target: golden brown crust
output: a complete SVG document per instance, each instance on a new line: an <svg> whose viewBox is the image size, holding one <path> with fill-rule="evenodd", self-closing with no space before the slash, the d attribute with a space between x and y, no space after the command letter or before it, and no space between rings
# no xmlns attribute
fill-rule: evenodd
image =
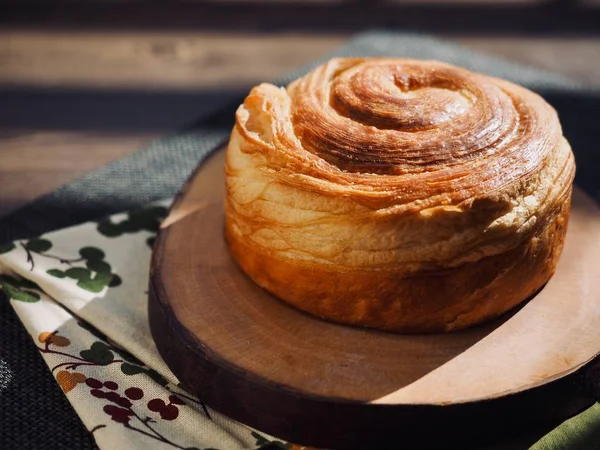
<svg viewBox="0 0 600 450"><path fill-rule="evenodd" d="M398 332L434 332L461 329L497 317L522 302L542 287L552 275L562 248L569 210L569 202L566 198L563 206L552 222L537 236L504 253L488 257L476 262L447 270L402 277L392 270L375 271L366 269L345 271L314 263L301 263L279 258L274 253L260 253L226 226L226 236L231 253L243 270L259 285L275 295L302 310L334 322L364 326Z"/></svg>
<svg viewBox="0 0 600 450"><path fill-rule="evenodd" d="M244 271L257 283L298 308L330 320L402 332L436 331L461 328L497 316L521 302L542 286L553 273L565 234L574 168L573 158L553 109L534 93L509 83L436 62L377 59L335 59L281 90L268 84L255 87L239 109L227 152L226 234L231 252Z"/></svg>

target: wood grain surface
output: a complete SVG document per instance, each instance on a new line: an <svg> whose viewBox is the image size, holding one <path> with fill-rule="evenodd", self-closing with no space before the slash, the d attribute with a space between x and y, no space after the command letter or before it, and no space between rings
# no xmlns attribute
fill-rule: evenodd
<svg viewBox="0 0 600 450"><path fill-rule="evenodd" d="M272 79L335 49L351 36L352 32L301 32L271 31L267 33L245 31L143 30L62 30L58 27L13 25L0 27L0 216L73 179L139 148L151 139L183 125L208 112L220 97L242 93L258 82ZM472 34L461 36L454 33L450 39L476 50L485 51L555 71L585 82L597 83L600 78L600 37L483 37Z"/></svg>
<svg viewBox="0 0 600 450"><path fill-rule="evenodd" d="M597 328L600 312L592 274L600 263L600 208L577 188L574 193L566 245L557 271L551 281L523 307L497 320L459 332L418 335L401 335L329 323L298 311L255 285L236 265L228 252L223 235L223 150L205 161L178 197L158 235L151 264L149 311L151 330L159 352L181 382L213 408L239 421L296 443L334 448L398 445L398 435L409 448L451 448L501 436L540 423L551 424L594 400L582 398L569 377L599 353L600 332ZM437 434L427 434L426 429L437 429Z"/></svg>

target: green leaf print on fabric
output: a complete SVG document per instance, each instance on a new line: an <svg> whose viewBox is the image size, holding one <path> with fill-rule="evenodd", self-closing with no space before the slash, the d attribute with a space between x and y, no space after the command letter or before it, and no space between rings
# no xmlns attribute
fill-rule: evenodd
<svg viewBox="0 0 600 450"><path fill-rule="evenodd" d="M125 362L121 365L121 371L126 375L134 375L146 372L144 368L137 365Z"/></svg>
<svg viewBox="0 0 600 450"><path fill-rule="evenodd" d="M102 341L115 354L119 356L122 360L121 362L125 364L131 365L135 367L143 365L144 364L134 356L125 350L117 346L117 343L111 342L107 336L89 323L78 319L77 323L80 327L89 332L94 336ZM123 368L120 369L124 372L123 373L127 374ZM135 372L138 373L143 373L141 372Z"/></svg>
<svg viewBox="0 0 600 450"><path fill-rule="evenodd" d="M10 242L11 243L1 244L0 247L0 254L8 253L9 252L15 249L16 247L14 243Z"/></svg>
<svg viewBox="0 0 600 450"><path fill-rule="evenodd" d="M160 206L155 206L130 212L127 218L119 222L115 223L109 218L103 220L99 222L97 228L98 232L107 237L118 237L127 233L136 233L140 231L145 231L154 232L158 231L161 222L166 216L168 211L167 208Z"/></svg>
<svg viewBox="0 0 600 450"><path fill-rule="evenodd" d="M291 448L290 444L287 444L281 441L275 440L269 440L265 438L265 437L254 431L252 431L251 434L256 440L256 445L260 446L260 448L267 448L272 449L276 448L283 449L289 449Z"/></svg>
<svg viewBox="0 0 600 450"><path fill-rule="evenodd" d="M114 346L113 351L119 355L123 360L133 364L139 365L143 365L143 363L137 359L137 358L126 351L116 346Z"/></svg>
<svg viewBox="0 0 600 450"><path fill-rule="evenodd" d="M108 286L111 287L117 287L121 285L122 284L122 280L120 276L116 274L113 273L112 276L111 280L109 282Z"/></svg>
<svg viewBox="0 0 600 450"><path fill-rule="evenodd" d="M83 278L79 278L77 285L82 288L89 291L94 293L98 293L102 291L110 282L112 275L104 273L98 273L92 278L91 272Z"/></svg>
<svg viewBox="0 0 600 450"><path fill-rule="evenodd" d="M121 363L120 368L122 373L126 375L130 375L145 374L162 386L167 386L169 382L157 372L154 370L145 366L142 362L125 350L117 346L114 342L110 342L106 336L92 325L83 321L77 321L78 325L103 341L105 341L105 345L115 354L121 358Z"/></svg>
<svg viewBox="0 0 600 450"><path fill-rule="evenodd" d="M25 245L26 249L36 253L42 253L46 252L52 248L52 244L49 240L40 238L31 238Z"/></svg>
<svg viewBox="0 0 600 450"><path fill-rule="evenodd" d="M126 375L130 375L145 374L149 377L154 381L164 387L168 385L168 381L157 372L152 369L128 362L123 362L120 367L122 372Z"/></svg>
<svg viewBox="0 0 600 450"><path fill-rule="evenodd" d="M66 276L65 272L62 271L58 269L51 269L47 271L47 273L55 277L60 278L65 278Z"/></svg>
<svg viewBox="0 0 600 450"><path fill-rule="evenodd" d="M88 269L79 267L73 267L75 268L70 268L68 269L64 272L67 277L74 279L78 279L86 277L90 272Z"/></svg>
<svg viewBox="0 0 600 450"><path fill-rule="evenodd" d="M103 342L97 341L91 345L90 349L81 351L80 356L87 361L95 363L101 365L107 365L111 363L114 359L114 355L111 350L109 346Z"/></svg>
<svg viewBox="0 0 600 450"><path fill-rule="evenodd" d="M106 261L98 260L88 260L86 263L86 267L92 271L100 273L109 273L111 269L110 265L105 262Z"/></svg>
<svg viewBox="0 0 600 450"><path fill-rule="evenodd" d="M81 320L77 320L77 325L89 332L96 337L101 340L106 341L107 340L107 336L98 330L93 326L87 322Z"/></svg>
<svg viewBox="0 0 600 450"><path fill-rule="evenodd" d="M156 238L155 236L150 236L152 237L147 238L146 243L150 248L150 249L154 249L153 248Z"/></svg>
<svg viewBox="0 0 600 450"><path fill-rule="evenodd" d="M74 262L85 261L85 267L70 267L64 271L59 269L51 269L46 272L50 275L59 278L64 278L66 277L77 280L77 286L94 293L99 293L106 287L117 287L123 282L118 275L113 273L110 264L104 261L105 253L101 250L95 247L84 247L79 250L80 258L70 260L66 259L61 259L61 263L70 265Z"/></svg>
<svg viewBox="0 0 600 450"><path fill-rule="evenodd" d="M99 261L104 259L105 255L103 251L95 247L85 247L80 249L79 253L81 257L89 261Z"/></svg>
<svg viewBox="0 0 600 450"><path fill-rule="evenodd" d="M27 280L17 278L6 275L0 275L0 287L10 299L31 303L36 302L40 300L40 295L36 292L32 290L40 288L35 284Z"/></svg>
<svg viewBox="0 0 600 450"><path fill-rule="evenodd" d="M61 258L51 255L47 255L44 253L52 248L52 244L49 240L37 237L34 237L25 242L19 242L20 246L25 250L27 256L27 260L30 264L30 270L33 271L35 264L33 255L36 254L56 259L60 259Z"/></svg>

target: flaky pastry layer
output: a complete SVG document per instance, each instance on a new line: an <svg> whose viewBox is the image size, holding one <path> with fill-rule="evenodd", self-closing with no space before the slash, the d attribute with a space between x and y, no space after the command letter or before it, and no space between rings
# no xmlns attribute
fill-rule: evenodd
<svg viewBox="0 0 600 450"><path fill-rule="evenodd" d="M553 272L564 238L574 170L574 160L554 110L538 95L514 84L437 62L396 59L353 59L333 59L282 89L266 83L255 87L238 109L226 156L226 233L231 252L244 271L260 285L299 308L330 320L402 332L439 331L465 327L502 313L524 300L547 281Z"/></svg>

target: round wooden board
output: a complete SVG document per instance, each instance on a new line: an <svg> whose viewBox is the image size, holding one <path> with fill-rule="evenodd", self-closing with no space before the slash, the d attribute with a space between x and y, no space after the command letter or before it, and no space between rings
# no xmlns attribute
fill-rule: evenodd
<svg viewBox="0 0 600 450"><path fill-rule="evenodd" d="M195 172L175 201L157 237L152 260L149 293L150 328L161 356L184 385L214 409L262 431L299 444L326 447L382 447L429 448L465 446L540 423L556 423L590 403L573 388L573 373L600 353L600 302L595 286L600 265L600 212L594 202L575 189L566 245L557 272L548 285L521 309L495 322L460 332L430 335L398 335L328 323L298 311L268 294L246 277L230 257L223 237L224 151L220 150L207 159Z"/></svg>

